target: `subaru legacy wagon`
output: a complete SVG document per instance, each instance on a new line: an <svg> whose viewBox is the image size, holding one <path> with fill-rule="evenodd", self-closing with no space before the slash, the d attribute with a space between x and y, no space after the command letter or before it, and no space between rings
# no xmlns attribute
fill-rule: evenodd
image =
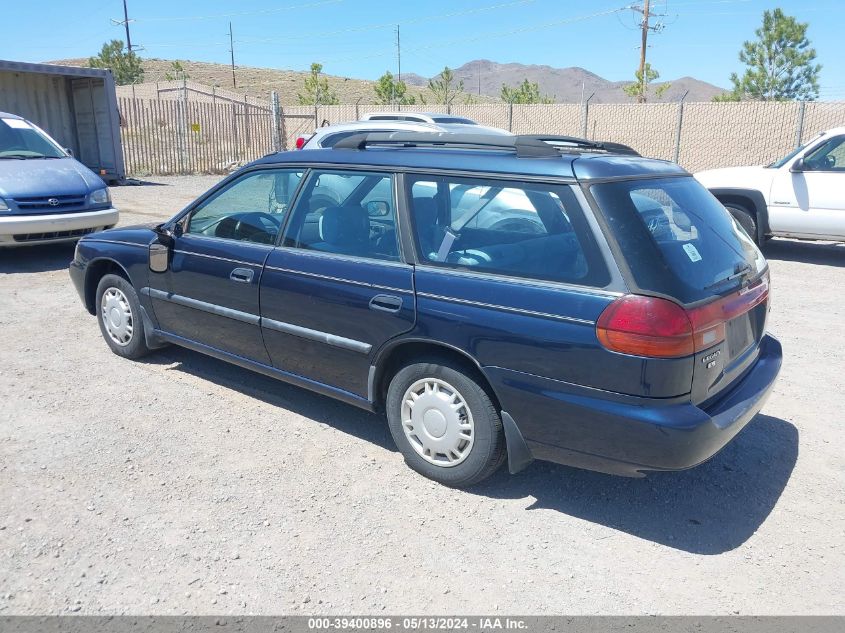
<svg viewBox="0 0 845 633"><path fill-rule="evenodd" d="M331 148L272 154L234 173L164 224L113 229L81 239L69 272L87 310L97 318L104 340L114 353L133 360L168 343L186 347L371 411L385 412L392 436L410 468L452 487L481 482L506 461L515 473L535 458L620 475L690 468L708 459L733 438L761 409L780 371L781 344L765 331L769 305L769 268L759 249L714 197L689 174L673 163L643 158L625 146L564 138L470 136L404 133L353 135Z"/></svg>

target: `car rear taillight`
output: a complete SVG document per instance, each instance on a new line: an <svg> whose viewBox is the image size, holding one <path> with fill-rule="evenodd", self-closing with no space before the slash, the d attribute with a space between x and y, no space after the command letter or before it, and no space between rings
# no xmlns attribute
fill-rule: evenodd
<svg viewBox="0 0 845 633"><path fill-rule="evenodd" d="M296 139L296 141L295 146L297 150L301 150L305 144L307 142L309 137L301 136Z"/></svg>
<svg viewBox="0 0 845 633"><path fill-rule="evenodd" d="M679 305L664 299L635 295L626 295L611 303L601 314L596 324L597 336L602 345L612 351L640 356L659 357L682 357L694 353L693 327L685 310Z"/></svg>
<svg viewBox="0 0 845 633"><path fill-rule="evenodd" d="M760 280L740 290L702 306L686 309L670 300L654 297L635 295L626 295L614 301L602 313L596 323L596 333L601 344L609 350L632 355L663 358L673 358L687 356L707 349L725 340L727 322L745 313L767 300L769 292L769 277L767 272Z"/></svg>

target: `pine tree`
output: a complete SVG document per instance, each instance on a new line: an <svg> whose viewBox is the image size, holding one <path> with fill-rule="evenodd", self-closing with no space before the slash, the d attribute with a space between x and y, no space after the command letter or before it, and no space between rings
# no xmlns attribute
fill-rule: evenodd
<svg viewBox="0 0 845 633"><path fill-rule="evenodd" d="M97 56L89 58L88 63L89 67L94 68L111 69L116 85L137 83L143 80L144 73L140 58L132 51L124 52L124 43L120 40L113 40L104 44L100 52Z"/></svg>
<svg viewBox="0 0 845 633"><path fill-rule="evenodd" d="M780 8L764 12L762 27L756 30L757 41L745 41L738 58L748 66L741 78L735 72L730 78L734 88L729 99L746 98L756 100L789 100L793 99L812 100L818 97L819 89L818 76L822 66L813 63L817 55L806 35L809 24L798 22L794 17L785 15Z"/></svg>

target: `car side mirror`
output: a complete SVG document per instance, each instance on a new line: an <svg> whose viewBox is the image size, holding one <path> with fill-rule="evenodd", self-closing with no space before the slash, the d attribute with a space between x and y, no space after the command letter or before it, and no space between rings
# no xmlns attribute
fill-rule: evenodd
<svg viewBox="0 0 845 633"><path fill-rule="evenodd" d="M389 215L390 211L390 204L385 201L375 200L367 203L366 206L367 212L370 217L383 217Z"/></svg>
<svg viewBox="0 0 845 633"><path fill-rule="evenodd" d="M806 170L806 166L803 158L799 158L791 165L790 171L794 173L798 173L802 172Z"/></svg>
<svg viewBox="0 0 845 633"><path fill-rule="evenodd" d="M156 273L161 273L166 272L169 268L170 258L176 232L164 225L160 225L155 228L156 238L149 246L149 270Z"/></svg>
<svg viewBox="0 0 845 633"><path fill-rule="evenodd" d="M74 155L73 150L70 148L64 148L64 151L71 157L75 156Z"/></svg>

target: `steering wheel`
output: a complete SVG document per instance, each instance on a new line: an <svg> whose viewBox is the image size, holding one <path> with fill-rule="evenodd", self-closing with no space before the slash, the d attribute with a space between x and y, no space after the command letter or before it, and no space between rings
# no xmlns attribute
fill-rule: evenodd
<svg viewBox="0 0 845 633"><path fill-rule="evenodd" d="M272 243L275 239L281 226L281 220L272 214L265 212L251 212L240 215L234 228L234 234L237 239L244 239L261 243ZM260 227L250 222L244 222L247 218L256 220Z"/></svg>

